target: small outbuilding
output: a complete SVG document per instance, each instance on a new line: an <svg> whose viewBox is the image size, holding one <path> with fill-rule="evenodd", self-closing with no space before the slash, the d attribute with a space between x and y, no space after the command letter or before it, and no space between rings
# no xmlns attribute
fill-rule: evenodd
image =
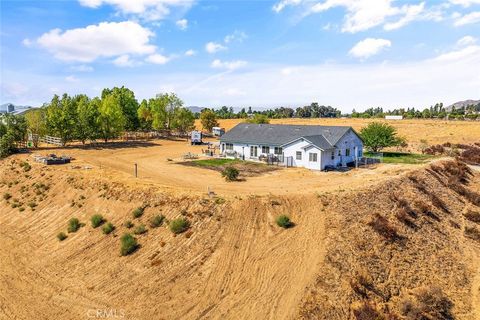
<svg viewBox="0 0 480 320"><path fill-rule="evenodd" d="M220 137L225 133L225 129L220 127L214 127L213 126L212 131L213 136L217 136Z"/></svg>

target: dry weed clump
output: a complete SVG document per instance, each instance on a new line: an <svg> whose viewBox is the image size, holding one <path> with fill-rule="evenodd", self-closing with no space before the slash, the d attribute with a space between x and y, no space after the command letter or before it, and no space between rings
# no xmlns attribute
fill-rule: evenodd
<svg viewBox="0 0 480 320"><path fill-rule="evenodd" d="M386 240L390 242L393 242L402 238L400 236L398 233L396 228L392 225L390 223L387 218L384 217L377 213L374 217L368 224L370 226L380 235Z"/></svg>
<svg viewBox="0 0 480 320"><path fill-rule="evenodd" d="M377 306L373 302L367 301L359 302L354 304L352 308L353 310L353 314L356 320L395 320L399 318L392 314L385 315L382 311L378 310Z"/></svg>
<svg viewBox="0 0 480 320"><path fill-rule="evenodd" d="M443 292L440 287L424 287L416 290L413 294L413 296L401 302L400 309L401 314L408 320L426 319L447 320L453 320L452 310L453 304L451 301Z"/></svg>
<svg viewBox="0 0 480 320"><path fill-rule="evenodd" d="M480 223L480 212L475 211L471 210L468 210L464 215L464 216L466 219L475 223Z"/></svg>
<svg viewBox="0 0 480 320"><path fill-rule="evenodd" d="M396 218L402 223L406 225L408 227L415 230L418 228L414 221L411 217L406 209L402 207L397 210L395 214Z"/></svg>
<svg viewBox="0 0 480 320"><path fill-rule="evenodd" d="M465 236L476 241L479 241L480 243L480 230L474 227L466 227L464 231Z"/></svg>

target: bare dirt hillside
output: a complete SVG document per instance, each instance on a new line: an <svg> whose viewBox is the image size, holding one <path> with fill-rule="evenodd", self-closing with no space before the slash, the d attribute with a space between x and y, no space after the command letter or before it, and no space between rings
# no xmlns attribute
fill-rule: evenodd
<svg viewBox="0 0 480 320"><path fill-rule="evenodd" d="M360 312L376 313L376 319L387 319L387 315L401 319L412 319L414 312L432 313L429 319L479 319L480 313L480 234L480 224L473 221L480 210L480 175L455 162L442 163L407 173L367 189L338 193L252 196L242 195L210 198L199 194L183 195L170 193L153 185L135 185L83 171L67 171L56 167L26 166L21 157L11 157L0 164L0 319L88 319L92 311L112 310L127 319L357 319ZM120 257L120 235L132 230L123 225L129 219L136 225L144 223L149 231L136 237L141 247L130 256ZM175 237L165 225L155 228L149 227L149 219L161 213L169 220L182 216L191 222L190 230ZM90 217L99 212L117 228L107 236L90 225ZM86 225L61 242L55 237L60 231L66 232L68 219L76 217ZM287 213L296 224L292 229L282 229L275 225L275 216ZM132 209L145 205L145 214L136 220L132 216ZM433 314L438 304L446 310L443 318Z"/></svg>

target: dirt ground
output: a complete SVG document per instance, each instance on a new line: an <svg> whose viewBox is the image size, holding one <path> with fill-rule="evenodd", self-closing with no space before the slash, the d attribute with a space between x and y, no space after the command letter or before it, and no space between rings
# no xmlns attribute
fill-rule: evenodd
<svg viewBox="0 0 480 320"><path fill-rule="evenodd" d="M358 131L369 123L375 121L387 122L397 128L399 135L405 137L410 146L409 150L416 151L422 140L426 140L427 144L442 144L446 142L457 143L471 143L480 141L480 121L453 121L431 120L421 120L417 119L396 121L379 119L328 119L324 118L320 119L307 119L290 118L286 119L271 119L269 123L276 124L291 124L314 125L331 125L350 126ZM220 126L228 130L244 120L242 119L219 119ZM201 128L201 123L197 120L196 124L197 128Z"/></svg>
<svg viewBox="0 0 480 320"><path fill-rule="evenodd" d="M40 154L51 152L72 155L75 159L72 164L92 167L88 174L95 176L113 177L129 184L149 184L179 193L187 193L192 192L205 193L209 190L221 195L236 195L295 194L318 193L351 190L372 183L383 181L417 167L413 165L402 165L382 164L375 167L355 169L347 172L317 172L302 168L284 168L236 182L226 182L218 172L204 168L193 167L179 164L184 161L183 155L187 153L200 154L202 149L206 149L206 146L192 146L185 141L165 140L158 140L150 142L130 144L126 147L117 146L109 149L86 149L74 147L63 149L41 150ZM138 167L138 178L134 179L134 166L136 162ZM69 166L57 166L58 170L71 170Z"/></svg>

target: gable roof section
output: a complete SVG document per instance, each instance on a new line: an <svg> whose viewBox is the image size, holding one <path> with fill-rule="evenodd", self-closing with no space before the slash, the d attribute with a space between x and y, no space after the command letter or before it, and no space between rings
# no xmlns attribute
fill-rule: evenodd
<svg viewBox="0 0 480 320"><path fill-rule="evenodd" d="M280 146L287 144L303 137L313 144L325 150L333 147L351 128L347 126L331 126L309 125L283 125L261 124L240 123L222 136L219 141L226 143L238 143Z"/></svg>

